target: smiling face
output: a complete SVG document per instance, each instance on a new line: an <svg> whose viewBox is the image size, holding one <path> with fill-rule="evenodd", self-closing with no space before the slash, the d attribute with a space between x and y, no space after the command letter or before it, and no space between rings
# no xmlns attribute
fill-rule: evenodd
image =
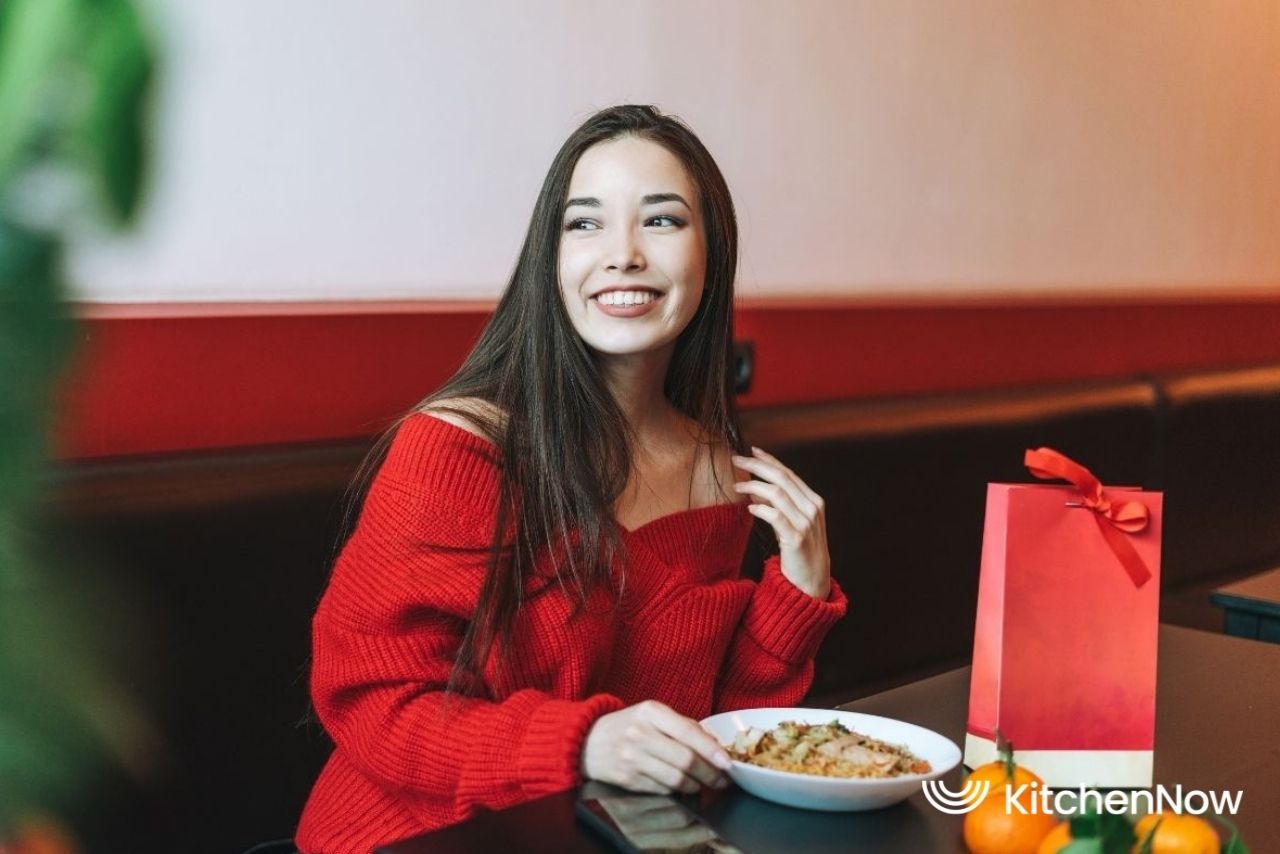
<svg viewBox="0 0 1280 854"><path fill-rule="evenodd" d="M697 188L676 156L658 143L632 137L623 137L594 145L580 156L571 178L560 238L558 275L562 297L574 328L592 350L602 354L622 355L669 350L695 314L702 298L706 268L706 247Z"/></svg>

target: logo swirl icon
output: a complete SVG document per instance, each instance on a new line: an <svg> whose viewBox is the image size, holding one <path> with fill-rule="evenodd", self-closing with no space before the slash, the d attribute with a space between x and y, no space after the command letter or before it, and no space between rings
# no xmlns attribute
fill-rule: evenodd
<svg viewBox="0 0 1280 854"><path fill-rule="evenodd" d="M987 780L967 782L958 793L950 791L940 780L927 780L922 783L923 792L927 801L935 808L944 813L955 815L967 813L976 808L986 797L990 790L991 782Z"/></svg>

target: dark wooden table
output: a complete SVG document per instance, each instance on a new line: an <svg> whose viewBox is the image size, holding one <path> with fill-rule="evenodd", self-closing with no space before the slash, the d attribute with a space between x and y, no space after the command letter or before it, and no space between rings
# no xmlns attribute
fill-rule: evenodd
<svg viewBox="0 0 1280 854"><path fill-rule="evenodd" d="M1254 853L1280 850L1280 715L1280 647L1163 624L1160 629L1155 782L1187 790L1244 790L1240 811L1234 820ZM720 835L749 854L812 852L962 852L961 819L933 809L920 793L886 810L858 813L825 813L785 808L733 789L684 797L682 802L710 822ZM606 852L612 849L574 819L573 807L579 791L567 791L502 811L482 814L458 825L382 848L386 854L455 854L459 852ZM842 705L842 709L902 719L933 729L962 745L967 709L969 671L966 667ZM958 768L943 779L953 791L959 788L961 772ZM584 787L601 792L609 788L590 782Z"/></svg>
<svg viewBox="0 0 1280 854"><path fill-rule="evenodd" d="M1225 609L1225 632L1230 635L1260 640L1280 644L1280 567L1214 590L1209 601Z"/></svg>

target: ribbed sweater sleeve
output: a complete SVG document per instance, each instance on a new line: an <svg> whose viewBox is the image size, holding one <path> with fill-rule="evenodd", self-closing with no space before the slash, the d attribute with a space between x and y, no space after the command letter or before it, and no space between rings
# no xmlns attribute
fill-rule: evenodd
<svg viewBox="0 0 1280 854"><path fill-rule="evenodd" d="M454 808L464 811L475 805L496 809L571 787L581 782L578 769L582 744L589 727L601 715L624 707L621 700L601 693L580 701L557 699L534 689L519 690L499 702L458 698L446 708L442 690L449 669L439 652L456 649L456 638L446 631L396 639L366 635L329 624L317 632L317 665L312 687L319 715L329 733L359 769L387 789L451 799ZM329 656L343 656L346 660L341 666L328 666ZM423 651L415 649L422 641L428 641Z"/></svg>
<svg viewBox="0 0 1280 854"><path fill-rule="evenodd" d="M438 430L419 417L402 428L366 497L357 526L342 552L313 622L312 696L321 722L355 767L386 790L398 792L435 813L467 814L475 805L496 809L579 784L579 757L586 733L599 715L624 707L621 699L605 693L581 699L558 698L538 689L517 690L499 701L453 696L446 707L444 690L467 620L472 616L488 555L497 477L489 445L456 429Z"/></svg>
<svg viewBox="0 0 1280 854"><path fill-rule="evenodd" d="M845 594L833 578L827 600L819 600L796 587L782 574L779 555L773 555L765 561L762 577L754 590L732 640L717 680L713 701L714 713L752 707L789 707L798 704L810 687L813 677L813 659L828 630L845 614L848 604Z"/></svg>

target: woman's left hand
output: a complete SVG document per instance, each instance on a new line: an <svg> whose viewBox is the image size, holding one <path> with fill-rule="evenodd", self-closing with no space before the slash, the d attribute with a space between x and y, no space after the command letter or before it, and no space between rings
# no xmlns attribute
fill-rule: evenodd
<svg viewBox="0 0 1280 854"><path fill-rule="evenodd" d="M754 446L752 457L733 456L733 464L760 479L734 483L735 491L753 497L748 510L771 525L780 545L781 569L783 575L797 587L812 596L825 601L830 591L830 559L827 545L824 501L793 472L768 453Z"/></svg>

